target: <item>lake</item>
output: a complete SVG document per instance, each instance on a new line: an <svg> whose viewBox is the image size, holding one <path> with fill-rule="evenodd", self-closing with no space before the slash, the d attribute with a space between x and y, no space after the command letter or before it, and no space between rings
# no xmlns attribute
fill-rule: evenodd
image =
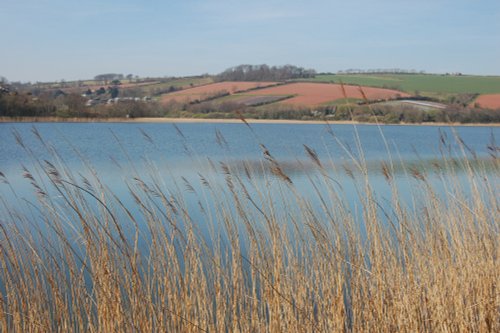
<svg viewBox="0 0 500 333"><path fill-rule="evenodd" d="M479 156L487 156L490 152L487 148L500 132L499 127L453 127L421 126L388 126L356 125L282 124L252 124L250 129L243 124L184 123L176 124L98 123L19 123L15 124L3 123L0 127L0 165L3 172L13 172L22 164L27 164L27 157L16 142L12 131L18 131L27 145L42 158L47 157L41 144L32 131L35 127L45 141L55 148L70 166L78 168L80 163L74 152L75 148L99 169L105 170L112 169L112 160L123 162L129 159L137 163L144 158L157 162L168 162L171 167L186 170L184 165L195 157L201 159L208 157L214 160L253 160L262 158L262 149L258 146L263 143L275 157L282 160L305 159L304 144L315 150L321 158L332 158L336 160L351 160L348 151L359 157L356 141L358 136L365 157L368 161L388 159L388 147L393 159L410 160L440 158L444 149L441 136L456 150L457 146L454 136L459 136L467 146Z"/></svg>
<svg viewBox="0 0 500 333"><path fill-rule="evenodd" d="M0 124L0 170L15 190L17 196L36 202L35 189L25 175L27 171L42 178L36 160L43 164L45 160L59 166L65 165L79 184L86 178L92 178L92 172L134 212L136 206L130 192L131 184L137 184L136 177L153 183L159 180L168 193L180 192L195 219L203 220L195 206L199 204L200 176L215 183L224 184L224 166L241 175L252 170L254 192L260 183L269 185L271 196L277 197L281 187L272 185L279 182L278 177L269 176L265 151L269 153L300 193L316 205L318 192L312 185L311 177L318 174L318 167L306 150L305 145L316 155L355 213L359 204L359 185L352 178L352 173L356 174L356 161L363 157L372 187L381 202L390 201L391 189L382 172L382 163L394 163L394 174L401 198L409 204L413 197L412 190L418 183L418 179L411 175L413 168L430 173L439 188L441 175L431 173L444 156L458 160L487 161L499 151L494 139L500 134L498 127L377 126L365 125L274 124L253 124L249 127L244 124L184 123L172 124L100 123L18 123L14 124ZM6 184L0 184L0 194L9 205L25 207ZM57 201L58 195L48 187L43 189ZM493 175L494 185L499 185L495 169L487 169ZM30 152L20 147L19 139ZM322 189L319 193L324 193L328 190Z"/></svg>
<svg viewBox="0 0 500 333"><path fill-rule="evenodd" d="M81 317L82 329L99 322L101 308L109 306L108 314L123 313L127 319L144 312L144 321L169 313L150 327L172 327L161 331L180 331L183 324L217 327L226 321L212 318L226 318L236 304L246 316L258 309L256 323L269 321L275 303L280 310L288 305L294 307L292 324L298 320L297 314L318 313L317 319L305 317L302 329L316 322L325 324L325 332L332 331L329 318L340 318L345 328L368 320L356 318L353 311L372 303L385 303L389 294L419 303L412 308L433 307L422 300L441 292L438 314L451 299L458 302L449 307L494 303L473 299L463 305L463 297L449 292L470 294L481 285L486 300L494 299L496 278L475 280L475 276L498 277L497 261L499 168L497 139L499 127L355 126L350 125L220 124L112 124L108 123L34 124L0 124L0 262L0 295L13 306L40 302L40 309L56 312L62 301L66 313ZM494 318L497 308L485 312Z"/></svg>

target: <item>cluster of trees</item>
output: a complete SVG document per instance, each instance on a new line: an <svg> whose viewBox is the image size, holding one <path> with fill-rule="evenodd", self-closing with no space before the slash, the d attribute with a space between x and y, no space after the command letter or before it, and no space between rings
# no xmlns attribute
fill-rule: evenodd
<svg viewBox="0 0 500 333"><path fill-rule="evenodd" d="M466 123L489 123L500 122L500 109L494 110L489 110L477 108L466 108L454 106L445 109L425 110L417 109L411 106L369 106L365 105L355 107L339 106L329 118L333 120L352 120L362 122L401 123L447 122Z"/></svg>
<svg viewBox="0 0 500 333"><path fill-rule="evenodd" d="M411 70L397 68L381 69L380 68L376 69L358 69L354 68L354 69L350 68L352 69L340 70L339 69L338 74L425 74L425 71L423 70L418 71L414 69L409 69Z"/></svg>
<svg viewBox="0 0 500 333"><path fill-rule="evenodd" d="M318 119L317 111L313 111L308 108L277 104L260 106L259 108L247 106L229 100L224 102L210 101L200 103L188 104L172 101L163 106L163 111L166 117L181 117L219 119L232 119L240 117L242 114L245 118L254 119L297 119L301 120Z"/></svg>
<svg viewBox="0 0 500 333"><path fill-rule="evenodd" d="M260 65L241 65L230 68L221 73L216 76L216 81L283 81L292 79L307 78L311 78L316 75L316 71L312 69L304 69L304 68L291 65L279 66L273 66L271 67L265 64Z"/></svg>
<svg viewBox="0 0 500 333"><path fill-rule="evenodd" d="M164 88L154 88L150 89L150 94L153 96L157 96L168 93L174 92L180 90L184 89L183 88L178 86L172 85L169 86ZM190 85L193 86L193 84Z"/></svg>
<svg viewBox="0 0 500 333"><path fill-rule="evenodd" d="M446 103L455 107L456 108L465 108L469 105L477 98L479 94L461 93L463 94L458 94L449 96L446 100Z"/></svg>
<svg viewBox="0 0 500 333"><path fill-rule="evenodd" d="M61 94L56 97L52 94L45 93L35 97L30 94L0 94L0 117L77 117L88 118L111 117L158 117L165 116L165 109L160 104L152 102L145 103L141 101L126 100L116 104L100 104L92 106L87 105L87 99L78 94L73 93L69 94Z"/></svg>
<svg viewBox="0 0 500 333"><path fill-rule="evenodd" d="M95 76L94 79L94 80L99 81L106 81L118 80L122 80L124 79L124 75L122 74L111 73L107 73L105 74L100 74Z"/></svg>
<svg viewBox="0 0 500 333"><path fill-rule="evenodd" d="M102 81L106 84L109 82L113 81L117 81L125 79L132 80L135 76L132 74L125 75L116 73L106 73L104 74L100 74L95 76L94 79L96 81ZM136 79L138 78L136 75Z"/></svg>
<svg viewBox="0 0 500 333"><path fill-rule="evenodd" d="M108 88L100 87L100 88L93 91L89 89L83 94L87 97L92 97L92 99L105 101L111 98L115 98L121 95L121 92L117 85L113 85L111 86L106 87Z"/></svg>
<svg viewBox="0 0 500 333"><path fill-rule="evenodd" d="M7 117L43 117L50 116L67 117L71 116L76 117L88 117L92 115L92 111L85 106L86 99L77 94L61 94L56 97L52 94L45 93L36 97L30 94L10 93L12 94L0 94L0 116Z"/></svg>
<svg viewBox="0 0 500 333"><path fill-rule="evenodd" d="M163 107L162 114L172 117L220 118L234 118L243 113L245 118L264 119L279 119L320 120L324 119L331 120L352 120L362 122L403 123L444 122L471 123L487 123L500 122L500 110L488 110L476 108L466 108L455 106L446 109L426 110L417 109L411 106L391 106L347 105L318 107L313 109L309 108L279 104L273 104L256 107L247 106L231 101L220 102L216 101L209 101L201 103L188 104L173 101Z"/></svg>

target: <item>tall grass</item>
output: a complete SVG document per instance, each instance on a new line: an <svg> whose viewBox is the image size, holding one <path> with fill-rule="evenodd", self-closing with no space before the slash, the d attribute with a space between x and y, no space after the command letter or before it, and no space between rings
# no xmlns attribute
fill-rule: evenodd
<svg viewBox="0 0 500 333"><path fill-rule="evenodd" d="M134 169L132 178L124 180L134 205L124 203L125 198L113 192L85 158L80 156L87 175L76 174L35 129L35 135L51 154L51 160L41 160L19 133L15 133L18 144L31 158L30 164L21 171L32 186L37 198L35 202L25 202L3 173L0 178L10 198L1 197L0 232L0 332L63 332L78 331L103 332L500 332L500 246L497 147L492 147L492 156L489 160L450 159L445 156L432 167L415 167L391 161L378 167L392 192L390 202L383 202L372 187L368 163L353 154L351 164L337 164L334 157L323 162L312 148L306 146L308 191L296 185L288 169L262 144L263 159L258 163L209 162L208 169L200 170L197 183L184 178L170 179L152 163L147 170ZM335 174L346 172L357 190L355 209ZM403 199L396 177L401 172L412 178L412 204ZM221 133L217 132L217 144L227 144ZM149 144L157 144L146 133L142 133Z"/></svg>

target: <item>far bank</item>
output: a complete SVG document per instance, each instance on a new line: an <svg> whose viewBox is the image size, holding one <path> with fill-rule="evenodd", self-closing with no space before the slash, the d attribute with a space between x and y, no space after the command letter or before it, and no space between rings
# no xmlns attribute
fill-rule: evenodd
<svg viewBox="0 0 500 333"><path fill-rule="evenodd" d="M64 117L0 117L0 123L243 123L242 119L191 118L146 117L136 118L92 118L72 117L68 118ZM394 125L417 126L474 126L499 127L500 123L478 123L438 122L410 123L378 123L368 122L346 121L314 120L297 120L275 119L249 119L243 120L248 123L279 124L325 124L348 125Z"/></svg>

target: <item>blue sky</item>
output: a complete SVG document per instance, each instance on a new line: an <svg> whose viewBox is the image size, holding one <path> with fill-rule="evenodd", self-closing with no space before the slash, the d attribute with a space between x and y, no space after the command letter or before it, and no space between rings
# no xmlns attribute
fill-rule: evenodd
<svg viewBox="0 0 500 333"><path fill-rule="evenodd" d="M397 0L318 0L254 0L250 1L210 0L159 1L155 0L0 0L0 75L12 81L30 81L69 80L91 78L98 74L112 72L145 76L177 76L219 72L229 67L244 63L278 65L290 64L332 72L349 68L398 68L422 70L441 73L458 71L471 74L500 75L500 0L423 0L417 1Z"/></svg>

